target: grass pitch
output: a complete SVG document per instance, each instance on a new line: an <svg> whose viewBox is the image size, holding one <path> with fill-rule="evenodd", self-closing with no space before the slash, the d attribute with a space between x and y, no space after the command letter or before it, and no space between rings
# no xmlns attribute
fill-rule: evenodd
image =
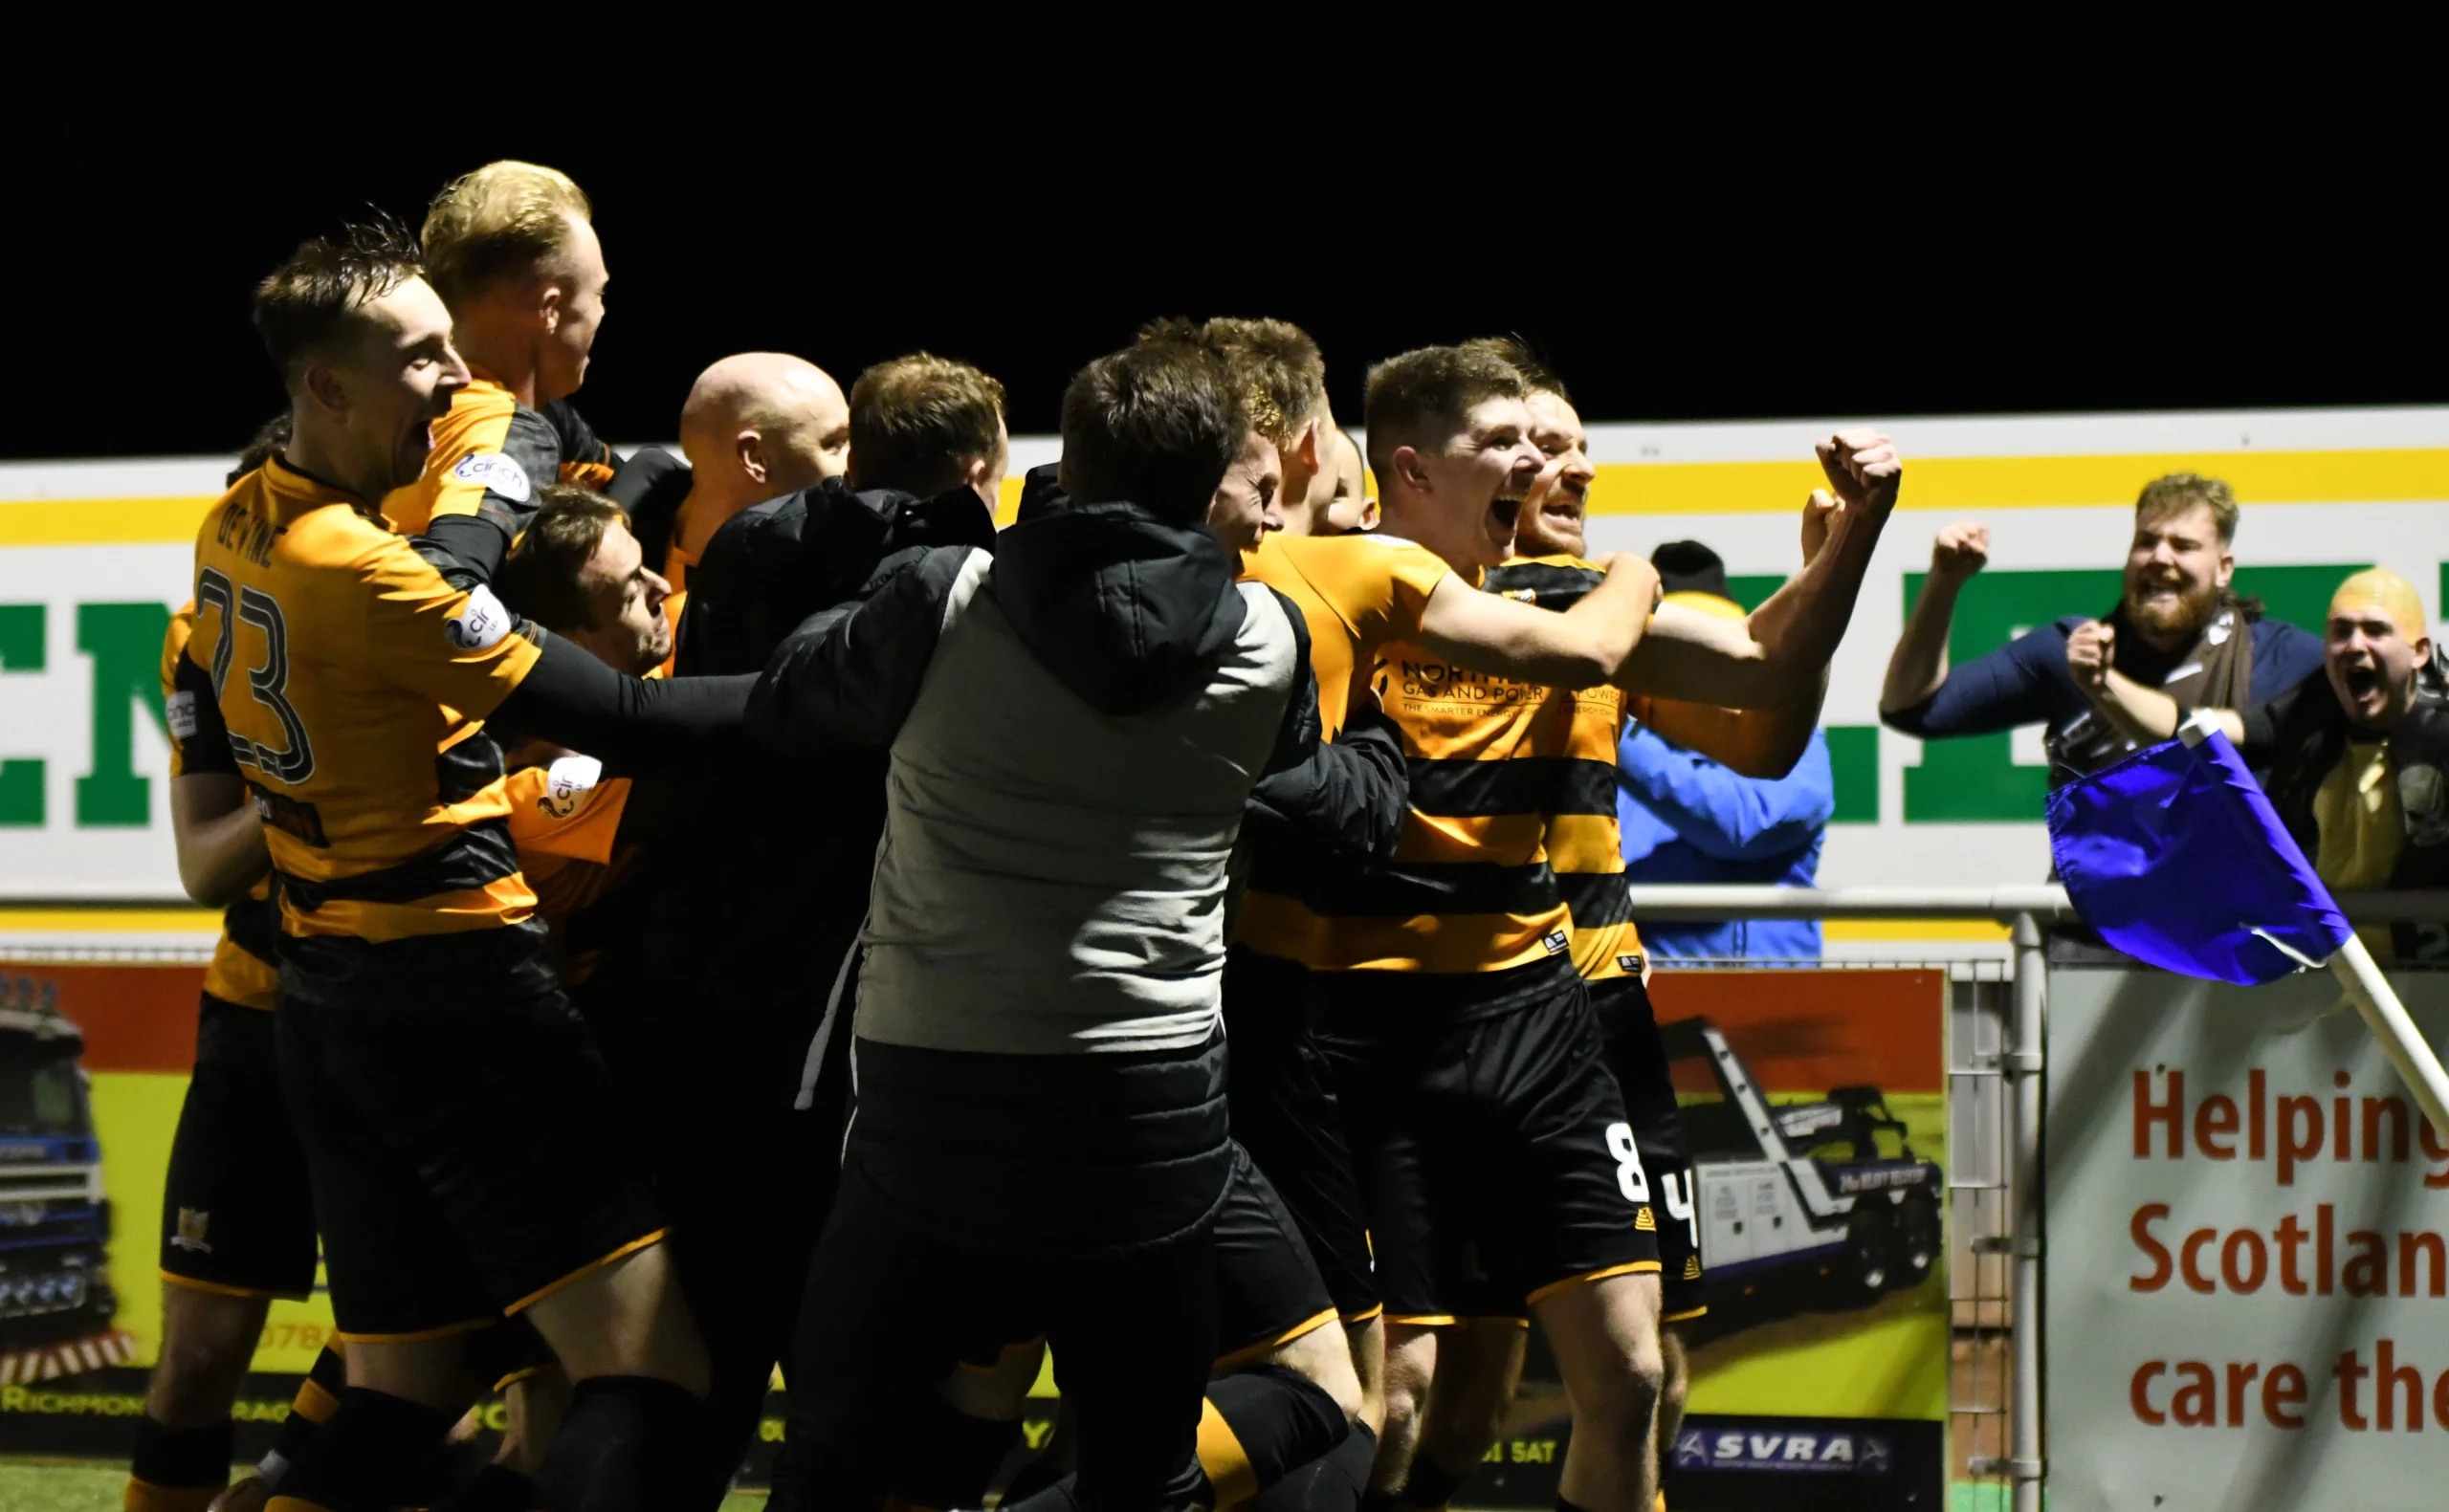
<svg viewBox="0 0 2449 1512"><path fill-rule="evenodd" d="M123 1466L57 1460L0 1460L0 1507L11 1512L120 1512L126 1473ZM721 1512L750 1512L764 1505L762 1497L736 1494L726 1499Z"/></svg>

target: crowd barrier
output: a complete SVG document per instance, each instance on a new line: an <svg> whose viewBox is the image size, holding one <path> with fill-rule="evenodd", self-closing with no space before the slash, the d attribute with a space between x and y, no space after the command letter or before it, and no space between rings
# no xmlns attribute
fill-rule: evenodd
<svg viewBox="0 0 2449 1512"><path fill-rule="evenodd" d="M2048 888L1634 887L1636 917L1998 921L2013 931L2010 961L1897 961L1677 963L1652 984L1699 1168L1693 1190L1660 1192L1661 1219L1694 1222L1711 1269L1713 1321L1696 1332L1693 1409L1668 1460L1671 1502L1680 1508L1927 1506L1945 1481L1973 1482L2019 1511L2101 1505L2163 1478L2167 1507L2257 1504L2229 1488L2190 1498L2167 1467L2230 1435L2274 1486L2338 1481L2342 1454L2382 1458L2429 1414L2449 1435L2449 1361L2420 1359L2448 1257L2418 1205L2449 1186L2449 1145L2387 1097L2390 1073L2349 1015L2319 1016L2336 991L2318 974L2254 994L2046 957L2043 928L2072 922L2063 890ZM121 1455L158 1342L159 1190L190 1054L203 947L55 945L0 945L0 1453ZM2162 1137L2176 1125L2194 1160L2233 1116L2289 1171L2241 1158L2235 1167L2304 1208L2306 1300L2291 1293L2300 1257L2261 1237L2269 1218L2193 1213L2207 1168L2170 1163ZM1462 1505L1551 1505L1566 1427L1560 1395L1534 1362L1523 1397ZM243 1444L266 1438L330 1324L320 1295L275 1307L241 1408ZM2449 893L2343 898L2357 921L2449 918ZM2340 1125L2306 1099L2307 1055L2338 1062ZM2401 988L2437 1043L2449 1019L2447 979ZM2394 1175L2392 1144L2422 1190L2389 1188L2384 1216L2356 1218L2357 1193ZM2320 1352L2344 1339L2340 1379L2326 1397ZM2311 1337L2242 1344L2263 1318ZM2048 1371L2049 1341L2072 1328L2080 1354ZM2072 1007L2055 1028L2044 1007L2054 975ZM2044 1269L2044 1232L2066 1223L2055 1272ZM2127 1367L2116 1356L2129 1338L2155 1351ZM77 1069L77 1095L61 1101L61 1064ZM2354 1269L2371 1235L2391 1254ZM1925 1194L1943 1182L1943 1237ZM2205 1334L2240 1340L2227 1360Z"/></svg>

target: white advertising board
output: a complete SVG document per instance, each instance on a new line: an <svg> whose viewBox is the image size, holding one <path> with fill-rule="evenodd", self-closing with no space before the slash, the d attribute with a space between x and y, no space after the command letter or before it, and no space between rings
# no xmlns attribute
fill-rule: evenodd
<svg viewBox="0 0 2449 1512"><path fill-rule="evenodd" d="M2449 1500L2449 1142L2415 1110L2381 1052L2326 973L2248 990L2129 969L2062 967L2049 972L2047 1045L2045 1371L2050 1505L2059 1512L2156 1507L2164 1512L2436 1509ZM2449 1044L2449 974L2394 972L2392 979L2434 1044Z"/></svg>
<svg viewBox="0 0 2449 1512"><path fill-rule="evenodd" d="M1834 668L1825 710L1840 795L1820 874L1827 885L1986 885L2041 880L2048 867L2039 805L2045 774L2038 731L1925 745L1878 727L1879 683L1937 530L1954 518L1983 518L1993 527L1993 564L1961 598L1952 652L1962 661L2058 614L2105 612L2113 602L2135 493L2149 478L2186 469L2226 477L2246 506L2239 540L2240 586L2302 624L2349 569L2379 562L2408 578L2438 615L2443 559L2449 559L2449 408L1886 420L1908 459L1904 495ZM176 891L162 790L166 758L155 698L132 669L148 624L187 597L188 545L229 459L0 464L0 899L170 899ZM1709 425L1593 425L1592 549L1647 551L1666 539L1698 539L1719 550L1741 596L1767 592L1797 561L1797 509L1819 478L1811 443L1850 421L1804 420ZM1016 437L1005 510L1017 500L1018 471L1057 452L1049 438Z"/></svg>

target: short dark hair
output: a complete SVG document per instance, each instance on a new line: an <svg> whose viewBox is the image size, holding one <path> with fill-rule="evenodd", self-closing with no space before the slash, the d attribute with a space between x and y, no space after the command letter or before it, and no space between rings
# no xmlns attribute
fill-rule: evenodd
<svg viewBox="0 0 2449 1512"><path fill-rule="evenodd" d="M1251 427L1280 448L1289 446L1311 416L1324 408L1326 400L1324 361L1314 340L1297 326L1280 319L1217 317L1201 323L1175 317L1151 322L1139 332L1139 340L1186 342L1208 347L1225 360L1249 408Z"/></svg>
<svg viewBox="0 0 2449 1512"><path fill-rule="evenodd" d="M850 455L863 487L900 488L914 492L952 465L973 459L992 460L997 456L1005 392L1001 383L974 366L922 351L873 364L861 373L849 394Z"/></svg>
<svg viewBox="0 0 2449 1512"><path fill-rule="evenodd" d="M1492 354L1511 365L1521 376L1526 393L1549 393L1569 405L1573 403L1570 393L1558 374L1526 339L1516 332L1504 335L1475 339L1463 344L1463 350Z"/></svg>
<svg viewBox="0 0 2449 1512"><path fill-rule="evenodd" d="M1380 362L1368 372L1364 406L1364 423L1369 463L1383 485L1393 474L1393 454L1401 446L1441 442L1464 427L1472 408L1491 398L1524 398L1528 388L1521 373L1511 362L1481 345L1423 347Z"/></svg>
<svg viewBox="0 0 2449 1512"><path fill-rule="evenodd" d="M1240 455L1251 428L1245 398L1223 358L1203 345L1162 340L1141 342L1093 361L1080 371L1067 387L1062 405L1062 480L1066 491L1080 505L1126 499L1174 522L1188 523L1202 520L1225 471Z"/></svg>
<svg viewBox="0 0 2449 1512"><path fill-rule="evenodd" d="M286 447L291 438L292 417L289 411L283 410L266 421L240 453L225 479L225 486L234 486L241 477L259 469L273 456Z"/></svg>
<svg viewBox="0 0 2449 1512"><path fill-rule="evenodd" d="M394 217L379 212L366 221L345 224L337 233L307 240L257 285L253 301L252 321L285 381L295 384L309 357L327 351L342 336L353 312L422 274L422 258L416 242Z"/></svg>
<svg viewBox="0 0 2449 1512"><path fill-rule="evenodd" d="M539 506L515 547L503 561L494 584L506 606L551 630L563 632L599 627L581 578L611 524L628 525L628 516L617 502L588 489L554 483L538 489Z"/></svg>
<svg viewBox="0 0 2449 1512"><path fill-rule="evenodd" d="M2240 510L2229 485L2222 480L2191 472L2176 472L2147 482L2136 500L2137 526L2190 512L2196 507L2208 508L2213 515L2217 534L2223 546L2233 543Z"/></svg>

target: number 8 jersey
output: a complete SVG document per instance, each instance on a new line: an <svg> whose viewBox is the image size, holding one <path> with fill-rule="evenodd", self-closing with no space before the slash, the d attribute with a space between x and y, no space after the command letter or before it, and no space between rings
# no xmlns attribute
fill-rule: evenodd
<svg viewBox="0 0 2449 1512"><path fill-rule="evenodd" d="M197 537L194 630L175 677L171 720L218 725L264 819L288 934L352 936L371 942L518 925L536 909L509 835L501 756L480 723L524 678L540 652L488 588L463 593L346 493L275 458L240 479L208 514Z"/></svg>

